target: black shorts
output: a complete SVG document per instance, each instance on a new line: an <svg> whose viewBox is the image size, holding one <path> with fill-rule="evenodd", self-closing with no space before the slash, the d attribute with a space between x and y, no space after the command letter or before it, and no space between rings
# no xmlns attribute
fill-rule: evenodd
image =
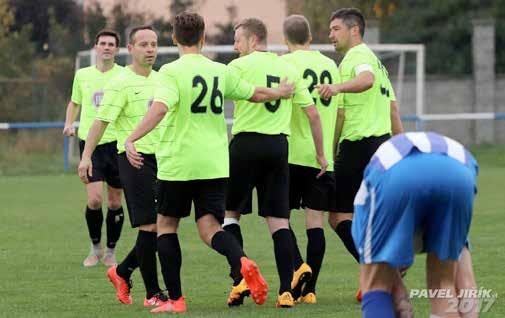
<svg viewBox="0 0 505 318"><path fill-rule="evenodd" d="M97 145L92 155L91 159L93 167L93 176L88 176L89 182L106 182L110 186L118 189L122 188L119 176L118 166L117 143L115 140L114 142L106 143L101 145ZM85 146L85 140L79 140L80 157L82 158L82 154Z"/></svg>
<svg viewBox="0 0 505 318"><path fill-rule="evenodd" d="M209 179L182 181L174 181L158 180L156 192L157 194L157 203L156 208L158 213L162 215L177 218L181 218L189 216L191 212L191 204L194 203L195 209L195 222L201 217L208 214L213 214L221 225L223 223L225 212L225 195L227 179L223 178L217 179Z"/></svg>
<svg viewBox="0 0 505 318"><path fill-rule="evenodd" d="M259 215L265 217L289 218L290 214L289 203L289 177L288 154L288 144L286 135L269 135L253 133L240 133L233 138L230 144L230 178L227 189L226 210L235 211L245 214L251 213L251 200L253 187L257 189Z"/></svg>
<svg viewBox="0 0 505 318"><path fill-rule="evenodd" d="M335 172L336 190L336 197L335 212L352 213L354 210L354 198L360 187L363 177L364 171L371 158L380 145L389 139L391 135L387 134L378 137L372 136L356 141L351 141L345 140L340 143L338 156L336 156L334 168Z"/></svg>
<svg viewBox="0 0 505 318"><path fill-rule="evenodd" d="M335 178L333 172L327 172L317 179L316 177L320 170L312 167L290 164L289 167L290 188L289 186L290 209L308 208L313 210L326 212L335 210L335 197L336 193L335 182Z"/></svg>
<svg viewBox="0 0 505 318"><path fill-rule="evenodd" d="M155 188L157 169L156 157L152 154L142 154L143 159L143 166L139 169L132 166L127 159L124 152L118 155L119 168L121 181L124 187L124 192L131 224L133 228L143 225L156 224L157 217L155 207Z"/></svg>

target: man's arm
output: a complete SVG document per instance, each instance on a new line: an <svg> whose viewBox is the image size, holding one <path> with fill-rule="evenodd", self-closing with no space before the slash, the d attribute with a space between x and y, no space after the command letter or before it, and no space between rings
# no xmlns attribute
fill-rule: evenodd
<svg viewBox="0 0 505 318"><path fill-rule="evenodd" d="M248 101L256 103L261 102L267 102L276 100L281 99L286 99L291 98L295 87L293 83L288 83L287 78L284 78L280 83L278 87L276 88L259 87L255 87L254 94Z"/></svg>
<svg viewBox="0 0 505 318"><path fill-rule="evenodd" d="M373 73L369 71L363 71L354 78L344 82L336 84L322 84L317 86L319 93L322 98L327 99L339 93L359 93L365 91L369 89L374 85L375 77Z"/></svg>
<svg viewBox="0 0 505 318"><path fill-rule="evenodd" d="M153 130L161 121L164 117L168 110L168 108L163 102L155 101L150 108L140 123L132 133L125 141L125 147L127 158L132 166L139 168L143 165L143 159L141 155L135 150L134 142L140 139Z"/></svg>
<svg viewBox="0 0 505 318"><path fill-rule="evenodd" d="M338 108L337 113L336 123L335 130L333 148L333 154L334 158L337 155L339 142L343 128L344 124L345 116L345 108Z"/></svg>
<svg viewBox="0 0 505 318"><path fill-rule="evenodd" d="M75 128L73 127L73 123L75 120L78 114L80 106L79 104L75 104L74 102L70 101L67 106L63 134L67 136L75 136Z"/></svg>
<svg viewBox="0 0 505 318"><path fill-rule="evenodd" d="M81 180L85 183L89 183L88 176L92 176L92 167L91 156L109 123L101 120L95 119L88 133L81 159L78 169L78 173Z"/></svg>
<svg viewBox="0 0 505 318"><path fill-rule="evenodd" d="M325 157L324 150L323 141L323 137L320 118L319 113L315 105L310 106L302 108L308 118L314 143L316 150L316 158L321 167L321 172L316 176L319 177L325 173L328 166L328 163Z"/></svg>
<svg viewBox="0 0 505 318"><path fill-rule="evenodd" d="M401 120L398 106L396 101L391 101L390 103L391 111L390 115L391 121L391 127L393 135L397 135L398 134L403 133L404 129Z"/></svg>

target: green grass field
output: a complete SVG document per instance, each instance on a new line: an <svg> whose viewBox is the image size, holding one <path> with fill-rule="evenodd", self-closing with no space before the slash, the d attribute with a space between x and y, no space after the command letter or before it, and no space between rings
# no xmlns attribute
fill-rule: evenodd
<svg viewBox="0 0 505 318"><path fill-rule="evenodd" d="M142 307L143 287L139 273L134 273L133 306L124 306L116 301L113 289L105 276L104 265L89 269L82 268L81 262L88 251L88 241L84 218L85 194L83 186L75 175L0 177L0 184L0 273L0 317L150 317L150 313ZM318 305L300 305L288 310L274 308L278 283L271 240L263 220L256 216L248 216L242 222L246 253L257 261L271 287L271 292L265 306L255 306L249 298L241 308L229 309L225 304L230 285L226 260L199 241L192 217L181 222L180 233L183 252L183 291L188 301L188 317L279 317L283 316L302 317L360 317L360 306L353 300L358 283L358 268L341 244L336 234L326 227L327 251L318 286ZM488 147L475 150L481 165L478 195L471 232L475 270L479 285L491 289L499 295L489 312L481 317L504 317L505 276L503 272L505 261L504 191L505 181L505 149ZM409 288L424 288L424 256L419 256L405 279ZM119 258L123 257L133 244L135 233L126 223L118 248ZM306 242L303 226L303 214L295 211L292 218L303 251ZM427 317L429 312L427 299L414 299L416 317Z"/></svg>

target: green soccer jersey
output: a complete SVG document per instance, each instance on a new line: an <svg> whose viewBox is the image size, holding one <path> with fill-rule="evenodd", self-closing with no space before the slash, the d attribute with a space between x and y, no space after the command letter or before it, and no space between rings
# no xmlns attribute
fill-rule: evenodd
<svg viewBox="0 0 505 318"><path fill-rule="evenodd" d="M95 65L80 69L76 72L73 83L71 101L75 104L81 105L81 109L80 122L78 132L78 137L82 140L86 140L90 128L94 120L104 94L103 90L106 83L123 71L123 67L116 64L114 64L113 68L105 72L100 72ZM108 127L102 137L98 144L102 144L114 141L116 140L116 135L113 127Z"/></svg>
<svg viewBox="0 0 505 318"><path fill-rule="evenodd" d="M158 179L173 181L225 178L229 177L229 160L227 131L223 108L224 99L250 99L254 93L255 88L238 77L232 69L223 64L214 62L200 54L185 54L175 61L165 65L160 70L162 84L155 95L155 100L165 104L168 108L167 119L170 124L162 135L159 149L156 154L158 165Z"/></svg>
<svg viewBox="0 0 505 318"><path fill-rule="evenodd" d="M360 70L365 70L373 73L375 80L373 86L369 89L360 93L343 93L345 112L345 121L340 141L345 140L355 141L366 137L375 136L380 136L391 132L390 107L390 103L394 98L394 93L388 76L388 72L374 53L363 43L350 49L344 57L339 67L342 81L344 82L352 79L356 77Z"/></svg>
<svg viewBox="0 0 505 318"><path fill-rule="evenodd" d="M234 116L234 122L231 134L235 135L241 132L253 132L270 135L286 134L290 135L290 123L293 103L297 107L305 107L313 104L312 98L299 72L289 63L275 54L276 53L255 51L243 57L234 60L228 65L237 72L242 79L256 86L269 87L277 87L280 82L283 78L288 78L289 81L295 83L295 91L292 99L282 99L270 102L262 103L254 103L247 101L239 101L235 103Z"/></svg>
<svg viewBox="0 0 505 318"><path fill-rule="evenodd" d="M332 155L337 112L339 102L340 94L327 100L321 99L315 86L322 83L331 84L340 82L340 77L338 69L334 61L317 51L307 50L298 50L294 52L284 55L280 57L295 66L299 74L301 74L311 94L320 116L323 135L324 148L324 152L329 164L328 171L333 171L333 155ZM291 134L289 138L289 163L304 166L316 168L320 168L316 158L316 151L308 118L302 109L298 107L294 107L292 112L291 125Z"/></svg>
<svg viewBox="0 0 505 318"><path fill-rule="evenodd" d="M103 121L111 123L114 127L117 135L117 144L118 152L121 153L125 151L124 143L128 137L136 128L147 112L153 101L155 91L159 83L160 75L153 69L147 77L136 74L128 65L123 73L116 77L105 86L104 97L96 118ZM145 136L134 143L137 151L146 154L154 154L159 141L159 132L163 127L164 121L152 131Z"/></svg>

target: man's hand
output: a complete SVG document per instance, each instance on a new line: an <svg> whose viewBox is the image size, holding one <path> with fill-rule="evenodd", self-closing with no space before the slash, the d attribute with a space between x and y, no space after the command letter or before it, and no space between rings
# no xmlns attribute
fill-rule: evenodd
<svg viewBox="0 0 505 318"><path fill-rule="evenodd" d="M329 165L324 155L320 156L316 156L316 159L320 166L321 166L321 170L320 171L316 177L317 178L321 177L326 171Z"/></svg>
<svg viewBox="0 0 505 318"><path fill-rule="evenodd" d="M127 158L131 165L136 168L139 169L143 166L143 157L137 152L133 142L131 142L128 138L125 143L125 150Z"/></svg>
<svg viewBox="0 0 505 318"><path fill-rule="evenodd" d="M63 135L70 137L71 136L75 136L75 127L74 129L73 125L65 125L64 129L63 130Z"/></svg>
<svg viewBox="0 0 505 318"><path fill-rule="evenodd" d="M294 83L293 82L289 83L287 78L283 78L280 83L278 87L279 92L282 99L288 99L292 97L295 87Z"/></svg>
<svg viewBox="0 0 505 318"><path fill-rule="evenodd" d="M92 171L93 167L92 166L92 162L90 158L82 158L79 164L78 170L78 174L81 180L84 184L88 184L89 182L88 175L92 177Z"/></svg>
<svg viewBox="0 0 505 318"><path fill-rule="evenodd" d="M340 92L339 87L338 85L334 84L319 84L321 85L316 85L316 87L318 90L320 96L324 99L328 99L336 95Z"/></svg>

